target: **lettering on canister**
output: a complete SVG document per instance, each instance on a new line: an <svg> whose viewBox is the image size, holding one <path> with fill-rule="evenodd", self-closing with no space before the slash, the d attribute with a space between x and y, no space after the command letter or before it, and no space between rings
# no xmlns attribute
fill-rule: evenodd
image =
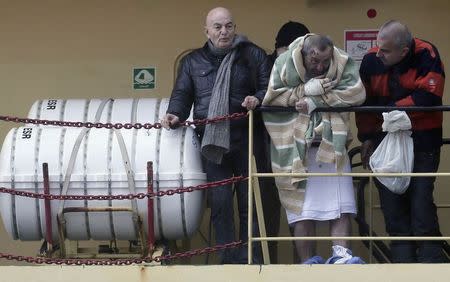
<svg viewBox="0 0 450 282"><path fill-rule="evenodd" d="M48 110L52 110L56 109L57 103L59 101L55 100L49 100L47 101L47 105L46 109Z"/></svg>
<svg viewBox="0 0 450 282"><path fill-rule="evenodd" d="M22 133L22 137L20 138L25 139L30 139L32 135L32 132L33 128L23 128Z"/></svg>

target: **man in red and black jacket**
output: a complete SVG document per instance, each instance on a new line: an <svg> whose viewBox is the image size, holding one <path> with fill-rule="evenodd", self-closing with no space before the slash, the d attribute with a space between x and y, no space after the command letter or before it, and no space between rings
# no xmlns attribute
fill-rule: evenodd
<svg viewBox="0 0 450 282"><path fill-rule="evenodd" d="M364 56L360 69L360 76L366 88L366 99L365 106L441 106L445 79L444 68L436 48L430 43L413 37L406 26L397 21L388 21L380 29L377 39L377 47L372 49ZM434 183L435 177L413 177L407 191L402 195L395 194L376 181L386 225L386 229L390 236L441 236L436 209L433 198ZM436 172L438 168L440 159L440 148L442 144L442 125L443 117L442 112L407 112L412 124L412 136L414 144L414 165L413 172ZM442 242L436 241L392 241L391 245L392 257L393 262L445 262L446 258L442 251ZM358 129L358 138L362 142L361 151L361 157L364 168L368 167L368 163L371 155L384 136L381 127L383 120L381 113L356 113L356 122Z"/></svg>

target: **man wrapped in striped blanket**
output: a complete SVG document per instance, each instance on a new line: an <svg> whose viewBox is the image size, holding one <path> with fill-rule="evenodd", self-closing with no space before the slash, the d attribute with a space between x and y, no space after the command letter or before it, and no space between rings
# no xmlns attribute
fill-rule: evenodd
<svg viewBox="0 0 450 282"><path fill-rule="evenodd" d="M365 99L365 89L359 77L357 64L342 51L338 49L328 37L321 35L308 34L294 41L289 47L288 51L278 57L273 67L267 92L263 101L264 106L294 106L298 112L263 113L264 122L272 141L271 148L272 168L274 172L303 173L308 171L315 172L343 172L350 171L346 149L351 139L349 124L349 113L313 112L316 107L347 107L363 103ZM313 236L315 232L315 221L329 221L331 236L349 236L351 228L350 217L357 213L351 177L275 177L280 200L286 211L288 223L293 227L294 236ZM327 261L315 254L315 241L295 241L296 251L302 263L318 263L343 264L364 263L361 258L352 256L348 240L333 240L332 255Z"/></svg>
<svg viewBox="0 0 450 282"><path fill-rule="evenodd" d="M295 40L289 47L287 51L277 58L272 70L267 92L263 101L262 106L280 106L289 107L294 106L300 99L308 104L308 112L263 113L264 122L272 141L271 149L272 167L274 172L302 173L307 171L305 158L307 149L316 135L320 134L322 138L316 157L318 162L335 163L337 171L342 171L342 167L347 161L346 146L351 139L349 123L350 113L312 112L316 107L346 107L363 104L365 97L364 87L359 77L358 65L343 51L334 46L329 67L322 80L317 78L308 78L303 60L302 51L305 40L315 34L309 34ZM288 210L300 211L302 205L306 178L288 177L277 177L276 181L282 204ZM319 81L329 81L332 88L325 92ZM320 89L314 93L314 85L309 82L316 83Z"/></svg>

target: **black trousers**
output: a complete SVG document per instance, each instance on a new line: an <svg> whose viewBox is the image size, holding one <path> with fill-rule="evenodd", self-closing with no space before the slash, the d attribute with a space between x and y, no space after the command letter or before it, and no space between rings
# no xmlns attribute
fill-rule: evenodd
<svg viewBox="0 0 450 282"><path fill-rule="evenodd" d="M208 200L211 211L211 219L215 232L216 244L224 244L236 241L235 232L233 201L235 193L237 198L239 222L238 239L247 242L248 236L248 181L242 181L237 183L216 187L208 190ZM233 138L230 147L230 151L224 155L221 163L217 164L203 159L203 165L207 175L207 182L217 181L229 178L233 176L248 176L248 135L245 130L241 131L240 138ZM248 245L244 245L235 249L229 249L219 252L221 257L221 263L226 264L246 264L248 257ZM257 264L261 262L260 244L253 242L253 263ZM257 236L258 232L258 228L255 214L253 221L253 236Z"/></svg>
<svg viewBox="0 0 450 282"><path fill-rule="evenodd" d="M400 195L393 193L375 179L375 183L378 188L381 206L385 220L386 230L390 236L441 236L439 226L436 206L434 202L433 196L435 177L412 177L409 187L405 193ZM392 258L393 262L402 263L411 263L415 262L430 263L438 263L447 262L447 257L443 254L442 245L442 241L392 241L391 246ZM436 150L429 152L415 152L413 172L436 172L438 168L440 160L440 150Z"/></svg>

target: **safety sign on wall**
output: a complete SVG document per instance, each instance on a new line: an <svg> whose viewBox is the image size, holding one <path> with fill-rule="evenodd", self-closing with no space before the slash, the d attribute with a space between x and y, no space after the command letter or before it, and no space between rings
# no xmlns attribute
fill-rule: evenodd
<svg viewBox="0 0 450 282"><path fill-rule="evenodd" d="M133 68L133 89L154 89L155 87L155 68L153 67L147 67L145 68Z"/></svg>
<svg viewBox="0 0 450 282"><path fill-rule="evenodd" d="M376 46L376 41L378 30L345 30L345 50L349 56L353 58L356 61L360 63L362 61L363 57L371 48Z"/></svg>

